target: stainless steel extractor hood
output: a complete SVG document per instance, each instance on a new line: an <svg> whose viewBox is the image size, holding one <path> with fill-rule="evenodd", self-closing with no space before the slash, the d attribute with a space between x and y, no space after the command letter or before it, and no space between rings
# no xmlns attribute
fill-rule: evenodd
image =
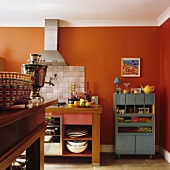
<svg viewBox="0 0 170 170"><path fill-rule="evenodd" d="M58 29L59 23L58 19L45 19L45 32L44 38L45 36L44 43L44 51L40 52L41 58L40 60L43 62L45 62L46 65L54 65L67 66L67 65L64 59L61 55L57 49L58 43Z"/></svg>

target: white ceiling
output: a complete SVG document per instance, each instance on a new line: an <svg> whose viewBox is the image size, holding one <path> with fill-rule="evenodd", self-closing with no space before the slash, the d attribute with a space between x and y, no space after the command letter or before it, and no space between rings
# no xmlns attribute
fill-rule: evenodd
<svg viewBox="0 0 170 170"><path fill-rule="evenodd" d="M0 26L44 26L44 19L59 19L60 23L60 26L123 26L130 26L134 25L138 26L159 26L170 17L170 0L0 0Z"/></svg>

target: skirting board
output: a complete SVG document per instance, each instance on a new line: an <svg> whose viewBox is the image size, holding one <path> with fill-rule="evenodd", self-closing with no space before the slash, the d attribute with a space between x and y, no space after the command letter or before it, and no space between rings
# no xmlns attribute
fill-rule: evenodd
<svg viewBox="0 0 170 170"><path fill-rule="evenodd" d="M160 145L158 148L158 151L165 159L166 160L170 163L170 152L169 152L162 147Z"/></svg>
<svg viewBox="0 0 170 170"><path fill-rule="evenodd" d="M113 145L100 145L100 152L108 152L112 153L115 152L114 148L116 147Z"/></svg>
<svg viewBox="0 0 170 170"><path fill-rule="evenodd" d="M160 146L156 145L155 146L155 151L160 153L165 159L166 160L170 163L170 153L166 150ZM100 151L103 152L111 152L111 153L115 152L115 146L113 145L100 145Z"/></svg>

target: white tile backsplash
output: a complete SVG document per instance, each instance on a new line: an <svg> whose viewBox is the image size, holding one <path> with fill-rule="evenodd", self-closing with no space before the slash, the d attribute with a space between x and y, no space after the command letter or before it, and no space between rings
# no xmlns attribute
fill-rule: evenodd
<svg viewBox="0 0 170 170"><path fill-rule="evenodd" d="M85 86L85 66L48 66L46 77L46 82L49 82L51 76L52 78L52 83L56 86L49 86L48 84L44 84L44 87L41 88L40 93L44 98L45 99L57 99L62 102L68 102L68 98L70 86L73 82L75 85L75 92L81 93L79 92L84 92ZM54 74L57 74L57 76L55 80Z"/></svg>
<svg viewBox="0 0 170 170"><path fill-rule="evenodd" d="M80 66L80 71L85 72L85 67L84 66Z"/></svg>
<svg viewBox="0 0 170 170"><path fill-rule="evenodd" d="M64 72L62 71L58 71L57 74L57 76L64 76Z"/></svg>
<svg viewBox="0 0 170 170"><path fill-rule="evenodd" d="M69 66L68 69L69 71L73 71L73 67L75 66Z"/></svg>

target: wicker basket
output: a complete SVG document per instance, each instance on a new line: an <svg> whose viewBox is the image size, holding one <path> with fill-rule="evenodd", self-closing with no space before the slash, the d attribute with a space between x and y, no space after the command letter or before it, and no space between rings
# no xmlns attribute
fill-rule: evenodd
<svg viewBox="0 0 170 170"><path fill-rule="evenodd" d="M11 106L17 104L25 104L25 105L29 103L31 90L32 86L32 82L31 77L30 75L24 74L17 72L0 72L0 110L6 110Z"/></svg>

